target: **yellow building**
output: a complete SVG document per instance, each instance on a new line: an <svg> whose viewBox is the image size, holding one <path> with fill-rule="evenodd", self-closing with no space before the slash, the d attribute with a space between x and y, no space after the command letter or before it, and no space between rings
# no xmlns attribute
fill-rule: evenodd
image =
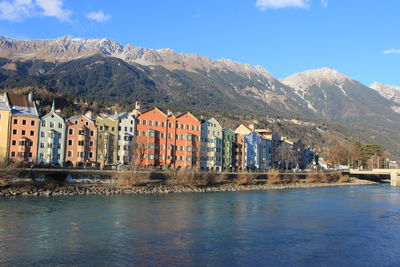
<svg viewBox="0 0 400 267"><path fill-rule="evenodd" d="M6 160L8 156L9 144L9 131L10 127L11 109L8 99L8 97L6 93L2 94L4 95L0 95L0 161L2 162Z"/></svg>

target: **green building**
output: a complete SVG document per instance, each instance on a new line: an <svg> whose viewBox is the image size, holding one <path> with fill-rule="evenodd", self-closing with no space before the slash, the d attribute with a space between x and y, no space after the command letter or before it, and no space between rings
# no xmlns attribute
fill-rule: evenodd
<svg viewBox="0 0 400 267"><path fill-rule="evenodd" d="M223 162L222 162L224 171L225 170L229 170L234 168L234 154L236 138L236 135L234 131L230 129L224 129L223 132L223 143L222 147L223 151Z"/></svg>

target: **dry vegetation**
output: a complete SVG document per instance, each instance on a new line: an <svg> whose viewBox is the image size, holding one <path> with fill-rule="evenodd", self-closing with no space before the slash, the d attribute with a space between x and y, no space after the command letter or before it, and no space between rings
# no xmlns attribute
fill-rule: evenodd
<svg viewBox="0 0 400 267"><path fill-rule="evenodd" d="M16 173L16 169L14 165L9 165L2 163L0 163L0 186L5 186L9 184L11 180L15 175Z"/></svg>

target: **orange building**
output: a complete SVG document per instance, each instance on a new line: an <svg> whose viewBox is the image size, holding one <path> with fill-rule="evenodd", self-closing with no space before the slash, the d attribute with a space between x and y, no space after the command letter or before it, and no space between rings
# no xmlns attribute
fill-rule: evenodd
<svg viewBox="0 0 400 267"><path fill-rule="evenodd" d="M10 162L21 163L36 163L37 157L37 153L39 121L39 117L37 108L33 98L33 93L31 92L28 96L24 95L7 94L12 111L10 126L10 136L9 159Z"/></svg>
<svg viewBox="0 0 400 267"><path fill-rule="evenodd" d="M97 133L97 129L94 121L89 117L85 115L75 116L71 117L66 120L67 128L65 156L65 165L84 166L91 166L96 164Z"/></svg>
<svg viewBox="0 0 400 267"><path fill-rule="evenodd" d="M180 114L176 116L169 111L167 115L157 108L153 108L137 115L137 120L135 142L135 159L136 165L144 167L149 166L153 167L186 168L197 168L199 164L200 136L200 121L188 112Z"/></svg>

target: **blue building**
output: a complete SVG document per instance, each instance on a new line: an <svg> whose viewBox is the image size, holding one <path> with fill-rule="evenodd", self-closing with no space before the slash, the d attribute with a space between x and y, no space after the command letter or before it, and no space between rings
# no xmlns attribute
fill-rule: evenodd
<svg viewBox="0 0 400 267"><path fill-rule="evenodd" d="M272 141L264 138L256 132L252 132L244 136L245 142L245 168L252 170L264 170L269 169L271 165L272 155Z"/></svg>

